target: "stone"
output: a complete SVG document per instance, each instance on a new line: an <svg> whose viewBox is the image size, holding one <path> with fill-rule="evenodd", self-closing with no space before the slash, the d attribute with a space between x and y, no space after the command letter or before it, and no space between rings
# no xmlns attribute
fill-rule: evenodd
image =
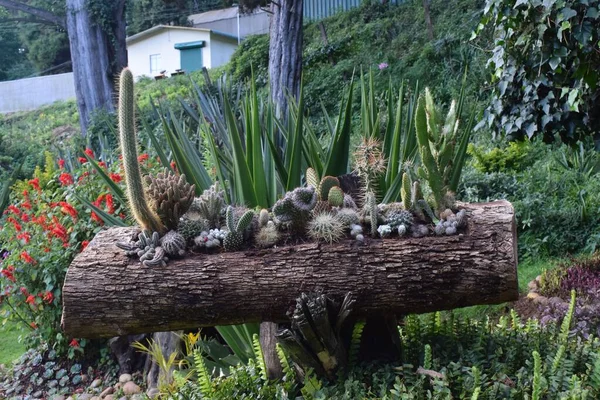
<svg viewBox="0 0 600 400"><path fill-rule="evenodd" d="M79 400L92 400L92 399L94 396L92 394L85 393L77 395L76 399Z"/></svg>
<svg viewBox="0 0 600 400"><path fill-rule="evenodd" d="M539 288L538 282L535 280L533 280L528 283L528 287L529 291L537 291Z"/></svg>
<svg viewBox="0 0 600 400"><path fill-rule="evenodd" d="M527 299L528 298L532 300L534 300L540 296L538 293L533 292L529 292L527 295Z"/></svg>
<svg viewBox="0 0 600 400"><path fill-rule="evenodd" d="M55 395L51 397L50 396L50 400L67 400L65 396L63 395Z"/></svg>
<svg viewBox="0 0 600 400"><path fill-rule="evenodd" d="M146 392L147 396L151 399L157 398L160 394L160 393L159 389L155 388L151 388Z"/></svg>
<svg viewBox="0 0 600 400"><path fill-rule="evenodd" d="M91 400L100 400L102 399L98 396L95 396L90 399Z"/></svg>
<svg viewBox="0 0 600 400"><path fill-rule="evenodd" d="M72 396L69 396L69 398L68 396L66 400L74 400Z"/></svg>
<svg viewBox="0 0 600 400"><path fill-rule="evenodd" d="M126 383L133 380L131 374L121 374L119 377L119 383L125 384Z"/></svg>
<svg viewBox="0 0 600 400"><path fill-rule="evenodd" d="M100 379L95 379L90 385L89 387L91 388L95 388L99 387L102 383L102 380Z"/></svg>
<svg viewBox="0 0 600 400"><path fill-rule="evenodd" d="M109 387L102 391L101 393L99 397L101 398L99 399L105 398L105 397L114 393L114 389L113 387Z"/></svg>
<svg viewBox="0 0 600 400"><path fill-rule="evenodd" d="M116 391L120 390L123 386L123 384L121 383L116 383L114 386L114 390Z"/></svg>
<svg viewBox="0 0 600 400"><path fill-rule="evenodd" d="M133 382L131 381L125 383L122 389L124 394L128 396L141 393L142 391L140 387Z"/></svg>
<svg viewBox="0 0 600 400"><path fill-rule="evenodd" d="M119 400L128 400L127 396L124 396L118 399Z"/></svg>
<svg viewBox="0 0 600 400"><path fill-rule="evenodd" d="M41 398L43 396L43 392L40 390L41 391L37 391L32 394L32 397L36 399Z"/></svg>
<svg viewBox="0 0 600 400"><path fill-rule="evenodd" d="M144 400L145 398L143 394L135 394L131 396L129 400Z"/></svg>
<svg viewBox="0 0 600 400"><path fill-rule="evenodd" d="M105 396L103 400L115 400L114 396L112 394L110 395Z"/></svg>

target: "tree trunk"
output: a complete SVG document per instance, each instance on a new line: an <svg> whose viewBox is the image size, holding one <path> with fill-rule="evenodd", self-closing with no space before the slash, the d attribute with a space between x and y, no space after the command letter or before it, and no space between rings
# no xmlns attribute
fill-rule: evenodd
<svg viewBox="0 0 600 400"><path fill-rule="evenodd" d="M302 69L303 17L303 0L282 0L271 3L271 12L269 56L269 74L271 89L271 96L277 111L277 115L282 116L286 114L288 106L287 97L289 95L297 98L299 94Z"/></svg>
<svg viewBox="0 0 600 400"><path fill-rule="evenodd" d="M430 7L429 0L423 0L424 15L426 24L427 25L429 41L434 39L434 33L433 26L430 13Z"/></svg>
<svg viewBox="0 0 600 400"><path fill-rule="evenodd" d="M286 312L301 292L311 292L321 288L330 296L342 297L350 290L355 296L354 316L395 315L428 312L480 304L494 304L514 300L518 297L516 238L513 207L506 201L478 204L464 204L469 220L466 232L455 236L367 240L363 245L350 239L333 244L310 243L267 249L192 255L180 260L171 260L164 269L145 268L137 260L129 258L115 245L117 241L134 238L138 228L113 228L100 232L82 253L77 256L68 270L63 290L63 329L72 337L109 337L129 334L265 321L287 321Z"/></svg>
<svg viewBox="0 0 600 400"><path fill-rule="evenodd" d="M116 19L114 32L105 32L100 25L93 21L87 7L87 0L67 0L67 28L69 37L77 101L82 135L86 135L91 115L97 110L113 111L114 74L126 66L127 62L127 56L125 40L124 0L120 0L116 3L114 14Z"/></svg>

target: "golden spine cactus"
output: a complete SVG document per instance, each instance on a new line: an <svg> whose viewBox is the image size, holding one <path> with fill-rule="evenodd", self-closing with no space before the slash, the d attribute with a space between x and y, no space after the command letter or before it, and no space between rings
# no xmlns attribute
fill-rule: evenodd
<svg viewBox="0 0 600 400"><path fill-rule="evenodd" d="M411 200L412 194L412 184L410 176L405 172L402 177L401 197L403 205L405 210L410 210L413 205Z"/></svg>
<svg viewBox="0 0 600 400"><path fill-rule="evenodd" d="M138 224L145 230L164 233L166 228L155 211L151 209L148 203L142 181L141 173L139 168L136 144L134 104L134 92L133 75L129 69L124 69L120 76L118 113L120 142L123 159L126 185L126 193L131 211Z"/></svg>
<svg viewBox="0 0 600 400"><path fill-rule="evenodd" d="M177 229L180 219L188 210L194 200L195 189L194 185L190 185L186 180L185 175L178 176L166 170L156 176L146 176L145 178L151 203L161 220L168 229L173 230Z"/></svg>

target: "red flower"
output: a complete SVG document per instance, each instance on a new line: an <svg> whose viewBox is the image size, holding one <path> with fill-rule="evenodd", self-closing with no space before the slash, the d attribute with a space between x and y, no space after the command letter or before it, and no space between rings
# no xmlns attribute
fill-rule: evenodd
<svg viewBox="0 0 600 400"><path fill-rule="evenodd" d="M65 165L65 161L64 159L60 159L59 158L58 163L60 169L64 169Z"/></svg>
<svg viewBox="0 0 600 400"><path fill-rule="evenodd" d="M105 197L105 201L106 205L108 208L108 212L109 214L113 214L115 211L114 207L113 198L111 194L107 194Z"/></svg>
<svg viewBox="0 0 600 400"><path fill-rule="evenodd" d="M48 291L43 294L43 301L47 302L49 304L53 302L54 298L53 293L49 291Z"/></svg>
<svg viewBox="0 0 600 400"><path fill-rule="evenodd" d="M140 162L140 163L149 159L149 155L145 153L138 156L138 162Z"/></svg>
<svg viewBox="0 0 600 400"><path fill-rule="evenodd" d="M70 347L78 347L80 346L78 341L76 340L78 339L72 339L72 340L69 344Z"/></svg>
<svg viewBox="0 0 600 400"><path fill-rule="evenodd" d="M22 287L21 286L20 291L23 295L28 296L29 294L26 288L24 287Z"/></svg>
<svg viewBox="0 0 600 400"><path fill-rule="evenodd" d="M8 208L9 211L17 215L19 215L21 214L21 210L15 206L13 205L9 205Z"/></svg>
<svg viewBox="0 0 600 400"><path fill-rule="evenodd" d="M42 190L41 189L39 183L39 178L35 178L28 181L28 182L32 187L38 191Z"/></svg>
<svg viewBox="0 0 600 400"><path fill-rule="evenodd" d="M173 171L177 172L177 167L175 161L171 161L170 165Z"/></svg>
<svg viewBox="0 0 600 400"><path fill-rule="evenodd" d="M27 232L23 232L17 235L17 239L22 240L27 244L29 243L31 239L31 235Z"/></svg>
<svg viewBox="0 0 600 400"><path fill-rule="evenodd" d="M29 295L26 300L26 303L30 304L34 304L35 302L35 296L31 295Z"/></svg>
<svg viewBox="0 0 600 400"><path fill-rule="evenodd" d="M89 245L89 241L88 240L84 240L81 245L82 245L82 251Z"/></svg>
<svg viewBox="0 0 600 400"><path fill-rule="evenodd" d="M122 180L122 178L120 174L116 173L110 173L110 178L116 183L120 183Z"/></svg>
<svg viewBox="0 0 600 400"><path fill-rule="evenodd" d="M67 202L62 201L57 204L61 206L61 211L66 214L68 214L74 219L76 219L78 214L77 210L71 205Z"/></svg>
<svg viewBox="0 0 600 400"><path fill-rule="evenodd" d="M14 270L15 270L14 266L10 265L8 267L1 270L0 271L1 274L5 277L12 282L16 282L16 278L14 276Z"/></svg>
<svg viewBox="0 0 600 400"><path fill-rule="evenodd" d="M28 201L24 201L26 202L23 202L21 206L26 209L29 210L31 210L32 206L30 202Z"/></svg>
<svg viewBox="0 0 600 400"><path fill-rule="evenodd" d="M29 222L30 218L28 214L24 213L23 213L21 217L22 221L25 222Z"/></svg>
<svg viewBox="0 0 600 400"><path fill-rule="evenodd" d="M73 177L68 173L64 172L59 176L59 180L63 186L66 186L74 183Z"/></svg>
<svg viewBox="0 0 600 400"><path fill-rule="evenodd" d="M78 157L78 161L82 164L86 163L87 161L88 160L84 157Z"/></svg>
<svg viewBox="0 0 600 400"><path fill-rule="evenodd" d="M34 264L35 262L35 260L31 257L27 251L22 251L20 255L20 258L27 263Z"/></svg>
<svg viewBox="0 0 600 400"><path fill-rule="evenodd" d="M22 230L22 226L20 225L18 221L16 221L13 217L9 217L8 219L7 217L7 221L13 224L14 229L18 232L19 232Z"/></svg>
<svg viewBox="0 0 600 400"><path fill-rule="evenodd" d="M26 189L24 191L23 189L22 195L26 198L28 197L29 193Z"/></svg>
<svg viewBox="0 0 600 400"><path fill-rule="evenodd" d="M38 326L35 322L31 322L30 325L30 327L34 329L38 329Z"/></svg>
<svg viewBox="0 0 600 400"><path fill-rule="evenodd" d="M94 154L92 149L88 148L86 148L84 152L85 152L85 154L89 156L89 157L93 159L94 158Z"/></svg>

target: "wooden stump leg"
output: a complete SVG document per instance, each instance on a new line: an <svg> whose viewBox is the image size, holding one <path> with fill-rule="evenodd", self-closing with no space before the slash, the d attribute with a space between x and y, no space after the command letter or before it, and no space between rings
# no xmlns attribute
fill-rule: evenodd
<svg viewBox="0 0 600 400"><path fill-rule="evenodd" d="M259 338L267 371L268 379L279 379L283 377L283 370L276 352L276 340L275 335L278 329L278 324L273 322L262 322L260 325L260 333Z"/></svg>

